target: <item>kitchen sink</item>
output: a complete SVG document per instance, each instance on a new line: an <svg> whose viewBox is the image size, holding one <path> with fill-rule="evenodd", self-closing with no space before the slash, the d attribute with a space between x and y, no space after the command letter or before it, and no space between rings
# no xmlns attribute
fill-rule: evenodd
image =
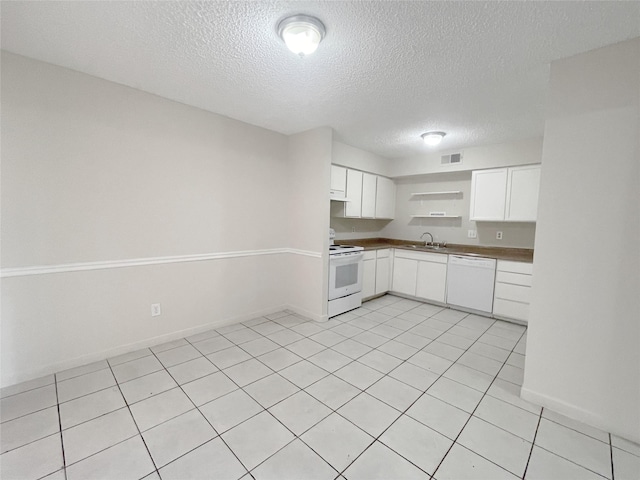
<svg viewBox="0 0 640 480"><path fill-rule="evenodd" d="M403 245L403 247L411 248L414 249L418 250L437 251L448 251L447 247L428 246L426 245Z"/></svg>

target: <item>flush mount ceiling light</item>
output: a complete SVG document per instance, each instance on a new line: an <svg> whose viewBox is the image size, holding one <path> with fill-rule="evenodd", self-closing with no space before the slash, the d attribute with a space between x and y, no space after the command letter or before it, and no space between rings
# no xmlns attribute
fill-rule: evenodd
<svg viewBox="0 0 640 480"><path fill-rule="evenodd" d="M296 15L283 19L278 26L278 34L292 52L301 56L301 57L315 52L326 31L322 22L317 18L305 15Z"/></svg>
<svg viewBox="0 0 640 480"><path fill-rule="evenodd" d="M442 140L446 134L445 132L435 131L427 132L421 135L423 140L426 145L433 146L438 145Z"/></svg>

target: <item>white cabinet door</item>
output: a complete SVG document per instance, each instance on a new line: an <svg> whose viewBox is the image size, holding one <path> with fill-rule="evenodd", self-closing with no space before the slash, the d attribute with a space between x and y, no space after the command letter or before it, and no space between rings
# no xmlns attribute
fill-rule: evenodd
<svg viewBox="0 0 640 480"><path fill-rule="evenodd" d="M363 173L362 188L362 201L361 214L362 218L374 218L376 211L376 194L377 176L369 173Z"/></svg>
<svg viewBox="0 0 640 480"><path fill-rule="evenodd" d="M338 165L331 165L331 185L329 188L329 198L334 199L341 199L345 198L347 189L347 169L343 167L339 167Z"/></svg>
<svg viewBox="0 0 640 480"><path fill-rule="evenodd" d="M408 295L415 296L416 292L416 284L418 264L417 260L395 257L394 260L392 290L396 292Z"/></svg>
<svg viewBox="0 0 640 480"><path fill-rule="evenodd" d="M505 220L510 221L535 222L537 217L538 196L539 190L541 165L528 165L530 166L516 167L509 168L508 174L506 203Z"/></svg>
<svg viewBox="0 0 640 480"><path fill-rule="evenodd" d="M330 191L335 193L332 195L341 196L345 196L346 188L346 182L347 168L334 165L331 165L331 176ZM342 192L342 195L339 195L338 192Z"/></svg>
<svg viewBox="0 0 640 480"><path fill-rule="evenodd" d="M345 205L345 217L351 217L360 218L362 215L362 197L363 177L363 173L358 171L347 169L346 186L346 196L349 200Z"/></svg>
<svg viewBox="0 0 640 480"><path fill-rule="evenodd" d="M395 184L391 179L384 177L377 177L377 183L375 213L375 218L393 219L395 211Z"/></svg>
<svg viewBox="0 0 640 480"><path fill-rule="evenodd" d="M367 298L375 295L376 277L376 258L371 259L363 261L363 274L362 297Z"/></svg>
<svg viewBox="0 0 640 480"><path fill-rule="evenodd" d="M470 220L475 221L504 221L506 197L507 175L508 168L503 169L481 170L472 172L472 179L470 203Z"/></svg>
<svg viewBox="0 0 640 480"><path fill-rule="evenodd" d="M416 293L416 297L439 302L444 303L446 298L446 286L447 264L421 261L418 263Z"/></svg>
<svg viewBox="0 0 640 480"><path fill-rule="evenodd" d="M389 291L390 283L390 261L389 250L379 250L378 255L376 267L376 271L375 294L380 294Z"/></svg>

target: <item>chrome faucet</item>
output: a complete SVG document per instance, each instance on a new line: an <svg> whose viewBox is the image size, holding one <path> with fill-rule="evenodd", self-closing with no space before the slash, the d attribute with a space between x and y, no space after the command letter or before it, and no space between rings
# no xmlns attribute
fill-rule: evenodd
<svg viewBox="0 0 640 480"><path fill-rule="evenodd" d="M420 238L422 239L424 236L425 235L429 235L431 239L431 242L429 242L425 241L425 245L433 244L434 239L432 234L429 232L424 232L421 236Z"/></svg>

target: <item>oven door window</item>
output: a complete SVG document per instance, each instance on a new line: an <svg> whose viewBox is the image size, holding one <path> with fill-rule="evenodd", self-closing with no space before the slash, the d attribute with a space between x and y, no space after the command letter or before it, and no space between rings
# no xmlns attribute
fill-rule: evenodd
<svg viewBox="0 0 640 480"><path fill-rule="evenodd" d="M336 271L335 282L334 288L342 288L357 284L358 280L358 270L359 266L356 262L356 264L350 264L336 267Z"/></svg>

